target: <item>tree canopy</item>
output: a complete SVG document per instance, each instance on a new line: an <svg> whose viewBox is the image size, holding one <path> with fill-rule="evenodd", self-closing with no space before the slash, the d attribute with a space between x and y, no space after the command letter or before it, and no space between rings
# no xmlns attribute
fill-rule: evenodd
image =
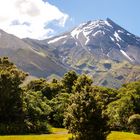
<svg viewBox="0 0 140 140"><path fill-rule="evenodd" d="M96 140L105 139L110 130L129 131L140 134L140 127L139 123L140 119L140 81L137 81L125 84L119 89L115 89L93 85L93 79L87 75L83 74L79 75L72 71L67 72L60 80L53 79L51 82L46 79L37 79L30 82L26 85L23 84L24 80L28 74L17 68L7 57L2 57L4 58L0 58L0 134L23 134L36 133L40 134L45 133L50 133L50 125L61 127L66 127L74 136L75 140Z"/></svg>
<svg viewBox="0 0 140 140"><path fill-rule="evenodd" d="M85 87L85 88L81 90L81 92L73 94L70 98L70 104L65 115L65 125L69 132L73 134L75 139L78 140L92 140L90 139L97 140L105 140L107 135L109 132L109 130L107 124L107 119L102 113L102 111L95 98L95 94L90 91L90 89L89 89Z"/></svg>

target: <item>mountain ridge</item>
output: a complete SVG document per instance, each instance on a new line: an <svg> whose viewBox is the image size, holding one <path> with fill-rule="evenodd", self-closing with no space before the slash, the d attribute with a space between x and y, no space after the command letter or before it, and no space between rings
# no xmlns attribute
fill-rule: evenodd
<svg viewBox="0 0 140 140"><path fill-rule="evenodd" d="M102 20L90 21L81 24L70 31L65 33L58 36L43 40L36 40L27 38L22 40L14 36L7 34L1 36L0 41L0 46L1 56L5 55L11 58L12 61L16 63L17 66L34 76L41 77L45 78L53 74L57 76L62 76L66 71L70 70L74 70L79 73L85 73L91 75L95 80L95 84L100 85L112 87L118 87L123 83L131 81L140 79L139 75L140 73L140 38L132 34L112 21L111 19L107 18L106 20ZM2 52L2 46L4 47L5 53ZM8 43L8 50L6 50L6 43ZM11 48L10 52L7 51ZM8 39L12 37L12 39Z"/></svg>

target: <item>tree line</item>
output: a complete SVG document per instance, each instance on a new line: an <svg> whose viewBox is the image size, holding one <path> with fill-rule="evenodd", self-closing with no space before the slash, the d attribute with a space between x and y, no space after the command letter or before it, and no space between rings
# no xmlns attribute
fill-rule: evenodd
<svg viewBox="0 0 140 140"><path fill-rule="evenodd" d="M35 133L33 134L51 133L51 126L60 127L65 127L74 135L72 139L79 140L104 140L109 133L113 130L118 131L126 131L140 134L140 81L133 82L122 85L122 87L118 89L114 89L110 88L97 86L93 85L94 79L84 74L78 75L76 72L72 71L67 72L62 78L61 80L54 79L50 82L43 78L32 81L25 86L22 86L23 83L28 74L18 69L13 63L9 61L7 57L2 57L4 58L0 58L0 134L28 134Z"/></svg>

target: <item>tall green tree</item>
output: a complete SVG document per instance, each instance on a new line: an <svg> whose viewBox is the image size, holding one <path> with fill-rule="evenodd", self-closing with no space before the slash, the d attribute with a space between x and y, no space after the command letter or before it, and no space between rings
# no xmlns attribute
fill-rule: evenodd
<svg viewBox="0 0 140 140"><path fill-rule="evenodd" d="M99 103L101 107L105 112L107 108L107 104L108 105L112 102L117 100L118 99L119 99L118 95L118 91L115 89L104 87L96 86L92 86L92 91L95 95L95 97L98 102L98 105Z"/></svg>
<svg viewBox="0 0 140 140"><path fill-rule="evenodd" d="M68 93L72 93L72 88L74 84L75 81L77 80L78 76L75 71L70 71L68 72L64 75L64 76L62 80L63 88L64 88L64 92Z"/></svg>
<svg viewBox="0 0 140 140"><path fill-rule="evenodd" d="M20 86L20 85L23 81L25 79L26 75L25 73L17 69L15 65L9 61L7 57L5 57L0 59L0 133L16 133L20 132L23 126L24 119L23 102L23 92Z"/></svg>
<svg viewBox="0 0 140 140"><path fill-rule="evenodd" d="M137 82L133 82L123 85L118 91L117 100L114 101L110 103L107 107L107 112L109 116L110 120L110 125L113 130L122 130L129 131L128 121L129 117L135 114L140 114L140 81L135 81Z"/></svg>
<svg viewBox="0 0 140 140"><path fill-rule="evenodd" d="M24 99L23 97L24 103L24 108L25 116L24 120L25 124L25 133L48 133L50 132L48 122L49 118L48 120L49 115L52 110L50 106L49 107L49 102L46 97L42 95L42 93L38 91L39 92L28 91L26 92L24 92Z"/></svg>
<svg viewBox="0 0 140 140"><path fill-rule="evenodd" d="M83 87L85 88L81 90L81 92L73 94L70 98L70 104L65 115L65 119L64 123L66 127L69 131L71 133L74 135L74 139L79 140L105 140L108 133L109 133L107 123L107 118L102 113L102 111L95 98L95 94L91 92L90 88L88 87Z"/></svg>
<svg viewBox="0 0 140 140"><path fill-rule="evenodd" d="M54 98L50 101L50 105L52 109L52 111L50 115L50 122L53 126L58 127L64 127L63 123L64 119L64 112L66 111L69 101L70 94L66 93L61 93L59 94Z"/></svg>
<svg viewBox="0 0 140 140"><path fill-rule="evenodd" d="M135 107L133 103L133 99L132 98L128 96L129 97L124 97L115 101L110 103L108 106L107 111L109 118L109 124L111 129L114 130L128 131L129 129L129 128L127 123L130 116L134 114L134 109Z"/></svg>

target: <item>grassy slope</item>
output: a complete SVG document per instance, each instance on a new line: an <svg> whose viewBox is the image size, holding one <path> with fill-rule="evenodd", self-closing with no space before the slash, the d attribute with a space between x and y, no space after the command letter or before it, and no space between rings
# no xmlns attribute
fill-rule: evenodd
<svg viewBox="0 0 140 140"><path fill-rule="evenodd" d="M26 136L28 135L22 136L0 136L0 140L68 140L68 138L72 135L68 134L65 134L68 132L64 129L61 129L53 128L53 133L55 134L43 135L30 135ZM113 132L108 136L107 140L140 140L140 135L136 135L132 133L120 132Z"/></svg>

